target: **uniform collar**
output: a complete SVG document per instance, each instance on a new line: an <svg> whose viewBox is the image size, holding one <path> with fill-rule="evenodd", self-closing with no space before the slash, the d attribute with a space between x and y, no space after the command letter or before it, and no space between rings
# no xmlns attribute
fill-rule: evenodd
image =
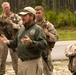
<svg viewBox="0 0 76 75"><path fill-rule="evenodd" d="M7 16L4 12L3 16L6 17L13 17L15 15L13 14L15 13L11 12L10 16Z"/></svg>
<svg viewBox="0 0 76 75"><path fill-rule="evenodd" d="M40 21L35 20L37 24L38 23L42 23L41 24L47 21L47 20L48 19L44 18Z"/></svg>
<svg viewBox="0 0 76 75"><path fill-rule="evenodd" d="M28 29L32 27L34 24L35 26L35 22L31 23L33 24L27 25L29 26L24 25L25 28Z"/></svg>

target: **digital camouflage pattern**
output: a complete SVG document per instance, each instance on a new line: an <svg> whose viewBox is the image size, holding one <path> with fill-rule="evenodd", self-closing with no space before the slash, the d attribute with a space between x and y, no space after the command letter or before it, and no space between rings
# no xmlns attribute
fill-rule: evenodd
<svg viewBox="0 0 76 75"><path fill-rule="evenodd" d="M6 27L9 33L10 35L11 33L11 38L13 38L13 37L16 33L18 29L22 26L22 22L21 17L16 14L12 13L13 14L9 16L9 17L4 14L0 16L1 20L2 19L4 23L5 24L7 25L4 25L5 29ZM2 32L6 35L3 30ZM0 26L1 28L1 24ZM2 29L3 29L3 28L2 27Z"/></svg>
<svg viewBox="0 0 76 75"><path fill-rule="evenodd" d="M74 75L76 75L76 44L71 44L67 46L66 45L65 52L65 57L66 55L69 59L68 68L73 74Z"/></svg>
<svg viewBox="0 0 76 75"><path fill-rule="evenodd" d="M65 54L67 57L76 56L76 44L70 44L72 45L68 45L65 49Z"/></svg>
<svg viewBox="0 0 76 75"><path fill-rule="evenodd" d="M54 25L45 19L41 20L43 21L37 22L37 21L35 22L43 28L43 29L47 29L48 30L50 34L49 33L49 37L47 37L48 44L50 49L54 47L55 42L59 41L58 40L58 35L56 29L55 30Z"/></svg>
<svg viewBox="0 0 76 75"><path fill-rule="evenodd" d="M8 39L13 39L15 36L18 30L22 25L22 22L21 17L14 13L13 13L9 16L4 15L6 14L2 14L0 17L2 20L2 22L6 22L2 24L4 24L4 26L0 25L1 34L4 34ZM1 60L0 64L1 62L0 67L0 74L5 74L6 62L7 57L8 53L8 46L5 44L3 44L2 53L1 58ZM17 73L18 67L17 69L18 65L17 62L18 64L18 58L16 53L16 49L9 49L12 60L13 69L14 69L16 75ZM7 37L7 33L5 32L8 32L11 36L8 35L8 37ZM0 22L0 24L1 24L1 23Z"/></svg>
<svg viewBox="0 0 76 75"><path fill-rule="evenodd" d="M54 48L55 42L59 41L58 40L58 35L56 29L55 29L53 24L48 21L44 18L43 20L38 22L37 21L35 22L43 28L43 29L47 29L49 33L49 36L45 36L47 37L48 46L45 53L46 53L47 57L47 62L50 67L51 71L50 72L47 68L47 66L44 60L43 61L43 67L44 75L52 75L53 70L53 66L51 57L51 53L53 46Z"/></svg>

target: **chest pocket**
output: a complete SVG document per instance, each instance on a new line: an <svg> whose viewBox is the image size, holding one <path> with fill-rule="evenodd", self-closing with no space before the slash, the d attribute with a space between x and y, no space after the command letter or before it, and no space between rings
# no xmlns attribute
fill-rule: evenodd
<svg viewBox="0 0 76 75"><path fill-rule="evenodd" d="M34 28L29 31L29 36L31 39L32 40L36 40L36 35L35 37L36 33L36 30Z"/></svg>

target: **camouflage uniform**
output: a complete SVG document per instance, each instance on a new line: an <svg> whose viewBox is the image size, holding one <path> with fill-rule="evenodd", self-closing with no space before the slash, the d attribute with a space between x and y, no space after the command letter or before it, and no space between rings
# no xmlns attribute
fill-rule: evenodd
<svg viewBox="0 0 76 75"><path fill-rule="evenodd" d="M76 56L71 56L73 57L69 57L69 61L68 68L71 72L72 73L74 74L72 75L76 75Z"/></svg>
<svg viewBox="0 0 76 75"><path fill-rule="evenodd" d="M7 22L8 24L7 23L6 28L7 26L9 33L10 31L11 37L9 37L9 39L13 39L18 29L21 27L22 23L21 17L16 14L12 13L9 17L5 15L6 14L1 15L1 18ZM6 58L7 60L8 51L8 47L5 43L3 46L5 46L1 49L3 49L2 52L1 59L0 70L0 74L5 74ZM9 48L10 54L11 55L13 68L16 74L17 74L17 68L18 58L16 54L16 51L13 50ZM7 37L5 33L3 34Z"/></svg>
<svg viewBox="0 0 76 75"><path fill-rule="evenodd" d="M47 54L48 60L47 60L50 67L51 71L49 71L45 62L44 61L43 59L43 64L44 68L43 66L44 71L44 75L52 75L53 69L52 61L51 57L51 53L52 49L53 48L55 43L58 39L58 35L56 31L56 30L52 24L45 19L44 19L40 22L35 22L43 28L43 29L47 29L49 32L49 36L47 36L48 48L47 48L45 53Z"/></svg>
<svg viewBox="0 0 76 75"><path fill-rule="evenodd" d="M73 66L73 75L76 75L76 56L74 56L73 59L73 64L72 62Z"/></svg>
<svg viewBox="0 0 76 75"><path fill-rule="evenodd" d="M66 45L65 52L65 57L66 55L69 59L68 68L69 69L72 74L73 72L73 75L76 75L76 44L71 44L67 46Z"/></svg>

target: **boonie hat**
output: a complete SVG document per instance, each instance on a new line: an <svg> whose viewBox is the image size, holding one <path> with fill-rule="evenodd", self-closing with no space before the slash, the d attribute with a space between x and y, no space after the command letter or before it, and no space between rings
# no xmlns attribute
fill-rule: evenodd
<svg viewBox="0 0 76 75"><path fill-rule="evenodd" d="M35 9L31 7L26 7L18 14L21 15L25 15L29 13L31 13L35 15L36 13Z"/></svg>

